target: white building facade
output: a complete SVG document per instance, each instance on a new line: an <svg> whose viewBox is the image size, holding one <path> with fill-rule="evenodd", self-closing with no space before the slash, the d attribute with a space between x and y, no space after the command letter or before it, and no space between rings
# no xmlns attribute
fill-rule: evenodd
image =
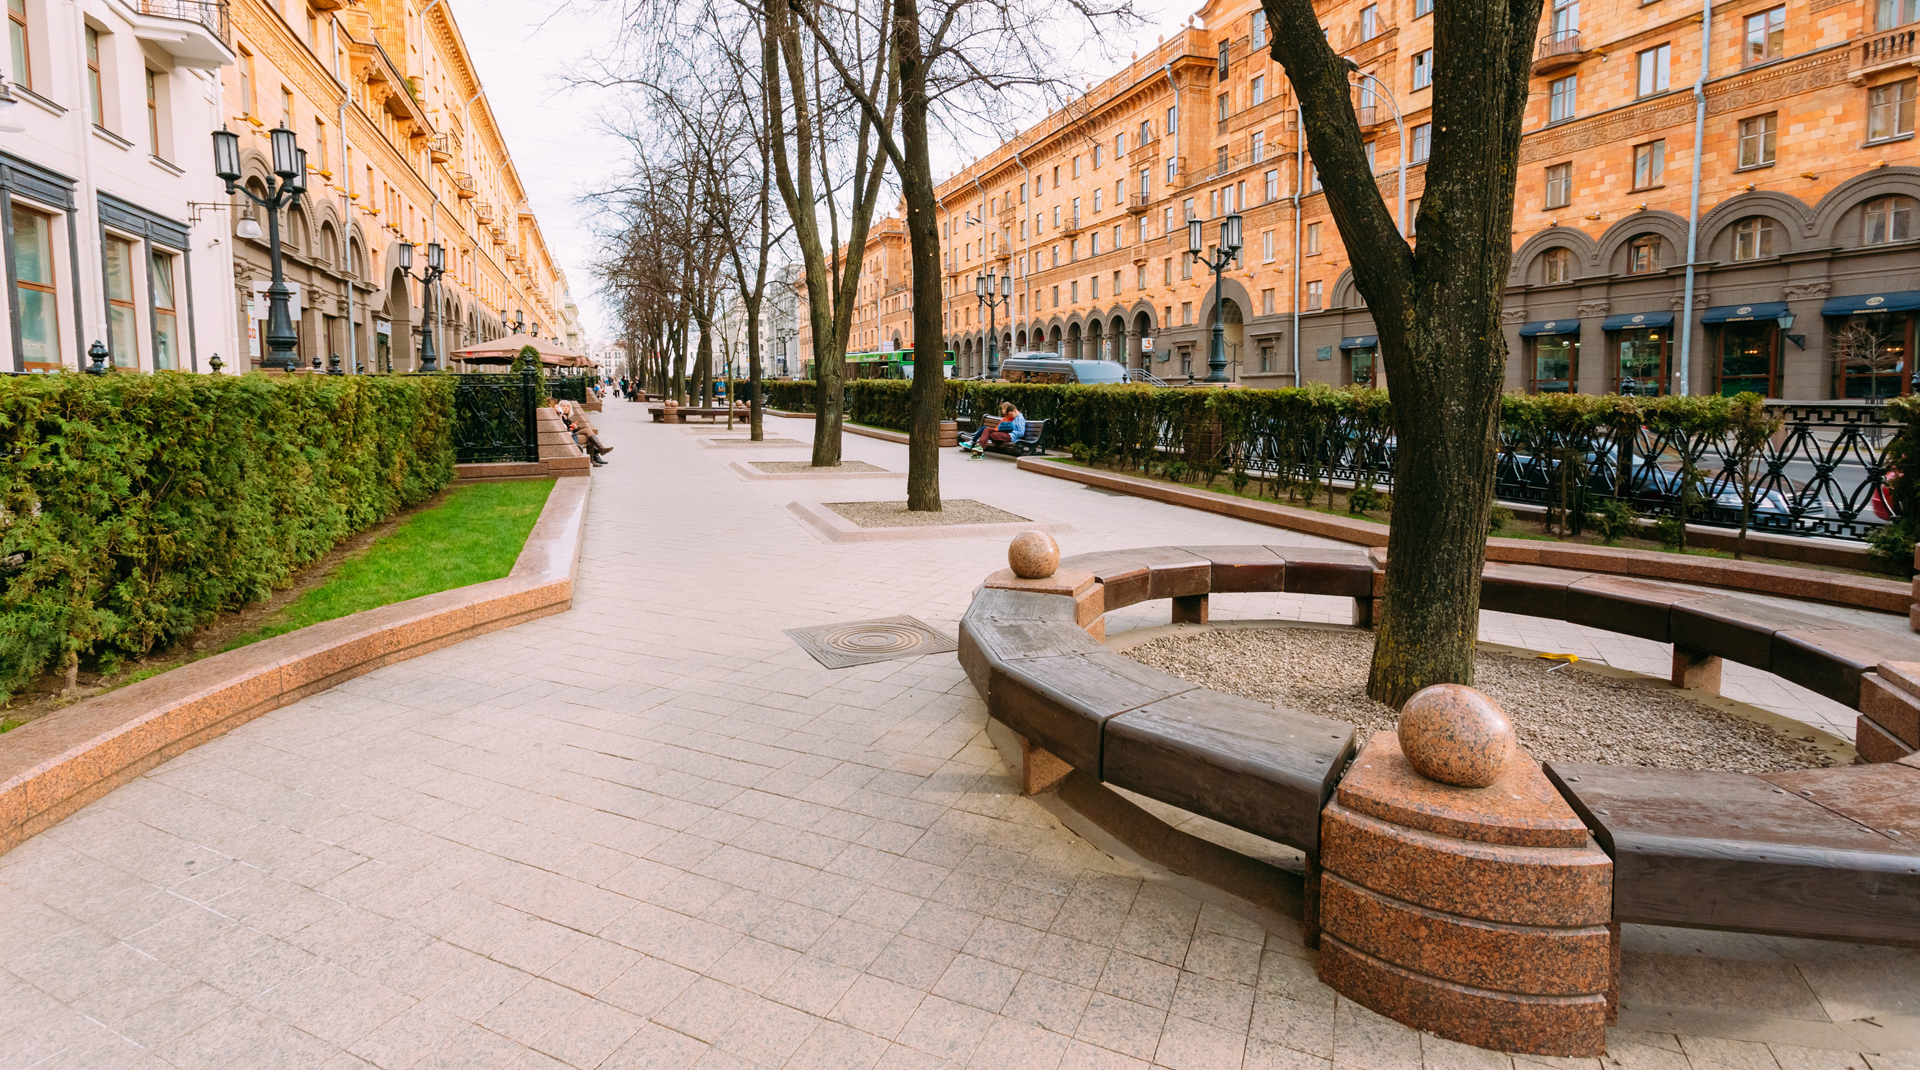
<svg viewBox="0 0 1920 1070"><path fill-rule="evenodd" d="M0 56L7 100L0 100L0 224L4 224L6 301L0 307L0 336L7 348L5 371L83 370L95 342L104 347L109 364L124 369L206 371L217 352L231 365L238 349L227 199L214 173L209 132L221 126L221 69L234 63L225 3L214 0L7 0L7 51Z"/></svg>

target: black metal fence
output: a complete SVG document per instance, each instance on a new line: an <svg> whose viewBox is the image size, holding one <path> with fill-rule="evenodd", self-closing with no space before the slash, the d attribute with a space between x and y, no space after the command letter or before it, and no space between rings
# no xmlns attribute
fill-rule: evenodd
<svg viewBox="0 0 1920 1070"><path fill-rule="evenodd" d="M530 370L517 375L471 373L455 375L455 443L457 463L537 462L539 458L536 416L540 383L536 374Z"/></svg>
<svg viewBox="0 0 1920 1070"><path fill-rule="evenodd" d="M550 377L545 382L549 395L556 399L574 401L584 404L588 399L587 393L589 380L585 376Z"/></svg>
<svg viewBox="0 0 1920 1070"><path fill-rule="evenodd" d="M1868 402L1779 402L1767 402L1769 411L1784 418L1781 429L1758 451L1741 451L1731 435L1602 427L1579 433L1503 433L1496 479L1497 498L1564 511L1576 520L1609 499L1625 502L1640 515L1658 517L1684 513L1688 523L1738 528L1744 499L1751 501L1750 529L1778 534L1864 540L1895 517L1884 451L1906 425L1882 406ZM1395 440L1389 428L1330 420L1307 432L1274 420L1236 441L1226 441L1217 426L1194 428L1163 422L1157 453L1187 460L1191 469L1242 470L1255 478L1287 483L1328 481L1391 488Z"/></svg>

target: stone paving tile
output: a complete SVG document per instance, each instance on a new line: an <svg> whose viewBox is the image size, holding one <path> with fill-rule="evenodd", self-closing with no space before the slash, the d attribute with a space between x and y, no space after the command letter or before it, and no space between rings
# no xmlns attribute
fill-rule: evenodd
<svg viewBox="0 0 1920 1070"><path fill-rule="evenodd" d="M950 634L980 577L1005 563L1002 539L937 540L904 547L823 544L782 510L792 488L738 482L676 429L651 427L617 404L602 423L627 445L620 463L598 470L574 610L378 671L264 717L158 767L0 859L0 1067L175 1068L656 1068L678 1067L1359 1070L1601 1070L1597 1061L1511 1059L1422 1035L1340 999L1318 981L1296 933L1276 933L1093 850L1016 789L983 732L983 707L951 654L827 671L795 648L783 628L909 613ZM1885 978L1916 976L1912 954L1706 934L1631 934L1629 983L1646 998L1714 1011L1714 994L1813 1024L1886 1012ZM1070 523L1066 553L1154 542L1325 544L1310 537L1111 494L956 455L944 461L944 492ZM1916 1056L1616 1029L1609 1059L1628 1070L1920 1070ZM1664 673L1665 646L1531 618L1486 614L1485 638ZM1766 675L1729 666L1728 692L1845 734L1852 715ZM1220 595L1214 617L1347 621L1350 602L1290 595ZM846 456L899 466L902 447L850 436ZM1115 613L1112 630L1166 622L1165 605ZM881 498L892 491L824 482L808 490L825 498ZM808 424L777 420L780 432L806 438ZM1877 616L1824 606L1838 620Z"/></svg>

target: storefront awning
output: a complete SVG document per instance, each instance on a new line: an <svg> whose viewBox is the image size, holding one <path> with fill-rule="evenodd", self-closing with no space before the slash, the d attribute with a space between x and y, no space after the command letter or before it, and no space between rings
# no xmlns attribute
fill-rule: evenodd
<svg viewBox="0 0 1920 1070"><path fill-rule="evenodd" d="M1672 311L1660 312L1630 313L1611 316L1605 319L1601 330L1606 331L1648 329L1670 327L1674 318Z"/></svg>
<svg viewBox="0 0 1920 1070"><path fill-rule="evenodd" d="M1772 320L1789 313L1787 302L1760 302L1746 305L1715 306L1706 310L1700 319L1702 324Z"/></svg>
<svg viewBox="0 0 1920 1070"><path fill-rule="evenodd" d="M1579 334L1581 330L1581 321L1575 317L1562 319L1528 322L1521 327L1519 333L1523 337L1531 337L1545 335Z"/></svg>
<svg viewBox="0 0 1920 1070"><path fill-rule="evenodd" d="M1828 299L1823 305L1821 312L1823 316L1841 316L1881 312L1900 312L1920 310L1920 289L1876 294L1841 296Z"/></svg>
<svg viewBox="0 0 1920 1070"><path fill-rule="evenodd" d="M1340 349L1347 350L1373 348L1377 345L1377 335L1367 335L1365 336L1353 336L1343 338L1340 343Z"/></svg>

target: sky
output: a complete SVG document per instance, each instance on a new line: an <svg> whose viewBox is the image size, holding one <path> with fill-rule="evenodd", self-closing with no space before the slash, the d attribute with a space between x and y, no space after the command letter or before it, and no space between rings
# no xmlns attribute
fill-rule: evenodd
<svg viewBox="0 0 1920 1070"><path fill-rule="evenodd" d="M627 158L625 143L605 130L603 121L624 111L618 94L611 90L577 89L564 85L567 74L611 32L591 0L446 0L478 68L485 92L553 257L566 274L589 341L606 341L611 320L596 293L590 268L596 252L592 224L599 207L582 197L620 172ZM1128 36L1146 43L1182 24L1199 6L1199 0L1135 0L1147 23ZM991 144L934 146L935 169L948 173Z"/></svg>

